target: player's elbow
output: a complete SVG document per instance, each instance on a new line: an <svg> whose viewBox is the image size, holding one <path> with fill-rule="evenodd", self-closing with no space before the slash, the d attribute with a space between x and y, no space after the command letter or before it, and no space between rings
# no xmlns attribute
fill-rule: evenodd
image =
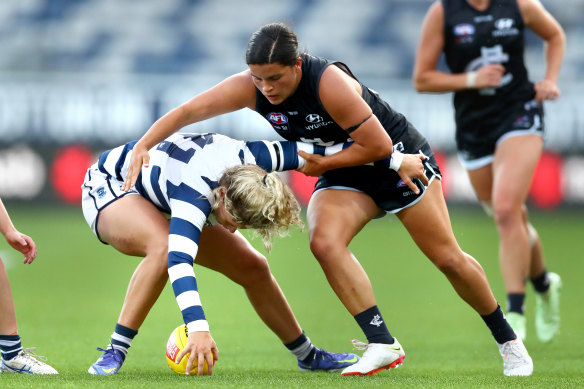
<svg viewBox="0 0 584 389"><path fill-rule="evenodd" d="M390 156L393 150L393 145L392 141L388 136L387 139L386 139L382 142L377 143L374 151L375 155L375 159L373 160L379 160L384 159Z"/></svg>
<svg viewBox="0 0 584 389"><path fill-rule="evenodd" d="M419 75L414 75L413 80L413 85L417 92L423 92L427 91L427 90L423 77Z"/></svg>

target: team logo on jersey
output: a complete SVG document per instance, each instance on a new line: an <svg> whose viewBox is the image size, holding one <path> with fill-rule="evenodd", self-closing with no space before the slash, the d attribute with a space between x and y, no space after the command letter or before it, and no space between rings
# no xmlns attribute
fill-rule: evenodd
<svg viewBox="0 0 584 389"><path fill-rule="evenodd" d="M283 114L278 112L271 112L266 116L267 120L274 124L279 125L280 125L284 124L288 122L288 118Z"/></svg>
<svg viewBox="0 0 584 389"><path fill-rule="evenodd" d="M528 128L532 125L529 115L524 115L517 117L514 122L513 125L514 128Z"/></svg>
<svg viewBox="0 0 584 389"><path fill-rule="evenodd" d="M475 27L471 24L465 23L455 25L453 31L455 36L460 37L469 36L474 34L475 32Z"/></svg>
<svg viewBox="0 0 584 389"><path fill-rule="evenodd" d="M96 192L99 199L101 199L106 196L106 191L104 187L99 187Z"/></svg>
<svg viewBox="0 0 584 389"><path fill-rule="evenodd" d="M496 37L509 36L514 35L518 35L519 33L518 29L514 27L514 20L510 18L502 18L494 21L495 30L493 30L492 35Z"/></svg>
<svg viewBox="0 0 584 389"><path fill-rule="evenodd" d="M319 123L323 122L324 119L319 115L317 114L310 114L306 116L305 120L310 123Z"/></svg>

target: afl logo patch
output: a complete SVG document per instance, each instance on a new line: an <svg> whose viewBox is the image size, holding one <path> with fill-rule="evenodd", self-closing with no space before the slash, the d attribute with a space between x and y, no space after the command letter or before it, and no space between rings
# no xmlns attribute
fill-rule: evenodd
<svg viewBox="0 0 584 389"><path fill-rule="evenodd" d="M324 119L319 115L317 114L310 114L306 116L305 120L310 123L318 123L323 122Z"/></svg>
<svg viewBox="0 0 584 389"><path fill-rule="evenodd" d="M284 124L288 122L288 119L284 114L280 113L271 112L266 116L267 120L274 124L279 125Z"/></svg>
<svg viewBox="0 0 584 389"><path fill-rule="evenodd" d="M475 27L471 24L464 23L462 24L455 25L453 31L455 36L460 37L473 35L475 32Z"/></svg>

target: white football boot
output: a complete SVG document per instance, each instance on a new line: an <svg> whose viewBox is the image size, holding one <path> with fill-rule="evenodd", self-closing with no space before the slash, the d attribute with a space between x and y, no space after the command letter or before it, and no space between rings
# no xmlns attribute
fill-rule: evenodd
<svg viewBox="0 0 584 389"><path fill-rule="evenodd" d="M35 348L33 347L21 350L17 356L10 360L2 360L2 364L0 366L0 370L4 373L40 374L58 374L57 370L45 363L38 360L40 359L44 360L46 357L38 356L32 352Z"/></svg>
<svg viewBox="0 0 584 389"><path fill-rule="evenodd" d="M533 362L519 336L517 339L500 344L497 343L501 357L503 358L504 372L504 376L530 376L533 371Z"/></svg>
<svg viewBox="0 0 584 389"><path fill-rule="evenodd" d="M353 375L373 375L382 370L398 367L403 361L405 357L405 353L398 341L394 337L394 344L389 344L373 343L367 344L356 340L352 340L355 350L366 350L360 360L360 361L344 369L341 374L344 376Z"/></svg>
<svg viewBox="0 0 584 389"><path fill-rule="evenodd" d="M561 278L558 274L550 272L548 275L550 283L549 289L544 293L536 293L536 332L540 341L544 342L548 342L552 340L554 336L558 333L560 325L560 295L562 284Z"/></svg>

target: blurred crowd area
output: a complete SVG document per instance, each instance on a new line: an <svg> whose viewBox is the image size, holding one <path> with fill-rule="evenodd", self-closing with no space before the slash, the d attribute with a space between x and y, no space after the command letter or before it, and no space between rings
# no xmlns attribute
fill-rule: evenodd
<svg viewBox="0 0 584 389"><path fill-rule="evenodd" d="M403 113L428 138L434 149L453 161L451 170L459 168L454 157L454 125L450 94L419 94L412 87L411 76L423 18L433 0L54 0L1 0L0 6L0 97L0 196L34 197L47 188L32 177L53 168L63 148L79 144L94 153L140 137L156 119L172 108L230 75L245 69L245 51L250 35L266 22L284 21L298 34L301 49L312 54L346 62L361 81L377 91L397 110ZM584 0L542 0L543 5L558 19L566 31L568 46L559 82L563 95L557 102L546 104L546 152L560 156L560 186L564 179L584 171L584 111L579 108L584 72L584 44L579 43L584 34ZM187 131L213 131L244 139L279 139L264 119L253 112L245 110L190 126ZM532 80L540 80L545 70L542 40L528 31L526 60ZM569 182L569 193L584 202L583 177ZM22 188L11 183L25 181L30 174L30 184L36 186L23 195ZM465 182L456 192L474 198ZM27 166L27 174L9 173Z"/></svg>

